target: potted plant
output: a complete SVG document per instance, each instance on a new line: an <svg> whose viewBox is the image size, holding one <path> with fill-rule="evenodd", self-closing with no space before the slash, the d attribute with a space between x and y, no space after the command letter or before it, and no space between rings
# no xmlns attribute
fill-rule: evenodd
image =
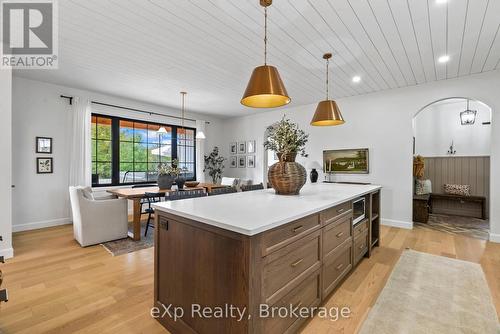
<svg viewBox="0 0 500 334"><path fill-rule="evenodd" d="M221 181L223 172L225 167L224 164L225 158L219 155L219 149L216 145L213 150L208 156L204 155L204 173L207 169L211 177L214 184L218 184Z"/></svg>
<svg viewBox="0 0 500 334"><path fill-rule="evenodd" d="M269 135L263 146L268 150L276 152L279 162L270 167L268 173L268 179L277 194L289 195L290 194L298 194L300 190L306 181L306 171L304 167L295 161L297 153L304 157L308 156L305 151L305 146L308 141L308 135L295 123L283 116L280 122L267 128Z"/></svg>
<svg viewBox="0 0 500 334"><path fill-rule="evenodd" d="M185 180L181 175L181 173L186 171L186 168L179 168L178 165L179 164L177 159L173 159L171 163L160 163L157 168L158 172L158 187L161 189L171 189L172 186L175 180L177 184L179 189L182 189L184 184Z"/></svg>

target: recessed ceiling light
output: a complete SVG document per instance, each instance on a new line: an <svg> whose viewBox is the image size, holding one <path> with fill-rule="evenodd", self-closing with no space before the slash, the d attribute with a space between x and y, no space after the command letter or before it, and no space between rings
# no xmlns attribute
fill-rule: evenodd
<svg viewBox="0 0 500 334"><path fill-rule="evenodd" d="M440 56L438 59L438 62L441 63L445 63L449 61L450 59L451 58L447 55L442 55L444 56Z"/></svg>
<svg viewBox="0 0 500 334"><path fill-rule="evenodd" d="M352 78L352 82L357 83L359 83L361 81L361 77L359 76L355 76Z"/></svg>

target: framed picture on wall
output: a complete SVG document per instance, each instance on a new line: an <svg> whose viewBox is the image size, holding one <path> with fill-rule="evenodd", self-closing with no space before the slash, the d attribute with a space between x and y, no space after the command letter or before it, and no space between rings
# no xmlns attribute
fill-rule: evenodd
<svg viewBox="0 0 500 334"><path fill-rule="evenodd" d="M255 156L253 155L249 155L251 156L247 156L247 167L250 168L254 168L255 166Z"/></svg>
<svg viewBox="0 0 500 334"><path fill-rule="evenodd" d="M36 158L37 170L37 174L48 174L53 173L53 158L38 157Z"/></svg>
<svg viewBox="0 0 500 334"><path fill-rule="evenodd" d="M369 174L369 148L362 148L360 149L327 150L323 151L323 159L324 171L325 173L344 174Z"/></svg>
<svg viewBox="0 0 500 334"><path fill-rule="evenodd" d="M238 167L241 168L246 168L246 157L244 156L238 156Z"/></svg>
<svg viewBox="0 0 500 334"><path fill-rule="evenodd" d="M52 154L52 138L48 137L36 137L36 153L41 153Z"/></svg>
<svg viewBox="0 0 500 334"><path fill-rule="evenodd" d="M247 142L247 153L255 153L256 148L255 145L255 140L252 140Z"/></svg>
<svg viewBox="0 0 500 334"><path fill-rule="evenodd" d="M236 142L232 142L231 144L230 142L230 154L233 155L237 154L237 144Z"/></svg>
<svg viewBox="0 0 500 334"><path fill-rule="evenodd" d="M236 168L237 166L237 157L235 156L231 156L229 160L230 160L230 168Z"/></svg>
<svg viewBox="0 0 500 334"><path fill-rule="evenodd" d="M238 154L242 154L246 153L246 142L242 141L244 142L239 142L238 145Z"/></svg>

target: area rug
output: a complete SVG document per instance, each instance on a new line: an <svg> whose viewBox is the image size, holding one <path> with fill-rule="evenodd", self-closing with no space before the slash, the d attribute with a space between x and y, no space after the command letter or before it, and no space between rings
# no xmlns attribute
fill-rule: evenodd
<svg viewBox="0 0 500 334"><path fill-rule="evenodd" d="M101 244L108 252L114 256L118 256L124 254L137 251L144 249L149 248L154 246L154 228L149 227L147 237L144 237L145 228L145 224L141 224L141 241L135 241L130 238L126 238L108 242Z"/></svg>
<svg viewBox="0 0 500 334"><path fill-rule="evenodd" d="M483 334L500 334L500 328L497 315L484 274L480 265L469 262L408 250L403 252L390 277L363 325L360 334L396 334L400 333L409 334L454 334L458 333Z"/></svg>
<svg viewBox="0 0 500 334"><path fill-rule="evenodd" d="M451 234L460 235L485 240L489 240L489 221L476 218L456 216L437 214L431 214L429 217L428 223L415 223L415 227L435 230Z"/></svg>

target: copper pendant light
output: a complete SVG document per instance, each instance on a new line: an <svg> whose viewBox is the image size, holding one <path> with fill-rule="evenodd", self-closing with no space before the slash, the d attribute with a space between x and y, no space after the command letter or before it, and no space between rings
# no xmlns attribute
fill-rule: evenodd
<svg viewBox="0 0 500 334"><path fill-rule="evenodd" d="M333 55L330 53L326 53L323 57L326 61L326 100L319 102L317 107L313 118L310 124L313 126L331 126L340 125L345 123L339 108L337 104L334 100L329 100L329 75L328 71L329 67L329 60Z"/></svg>
<svg viewBox="0 0 500 334"><path fill-rule="evenodd" d="M279 107L288 104L291 100L282 81L278 71L276 67L267 64L267 7L272 4L272 0L260 0L260 5L264 7L265 14L264 61L264 65L255 68L253 71L244 94L240 103L248 107L259 108L270 108Z"/></svg>

